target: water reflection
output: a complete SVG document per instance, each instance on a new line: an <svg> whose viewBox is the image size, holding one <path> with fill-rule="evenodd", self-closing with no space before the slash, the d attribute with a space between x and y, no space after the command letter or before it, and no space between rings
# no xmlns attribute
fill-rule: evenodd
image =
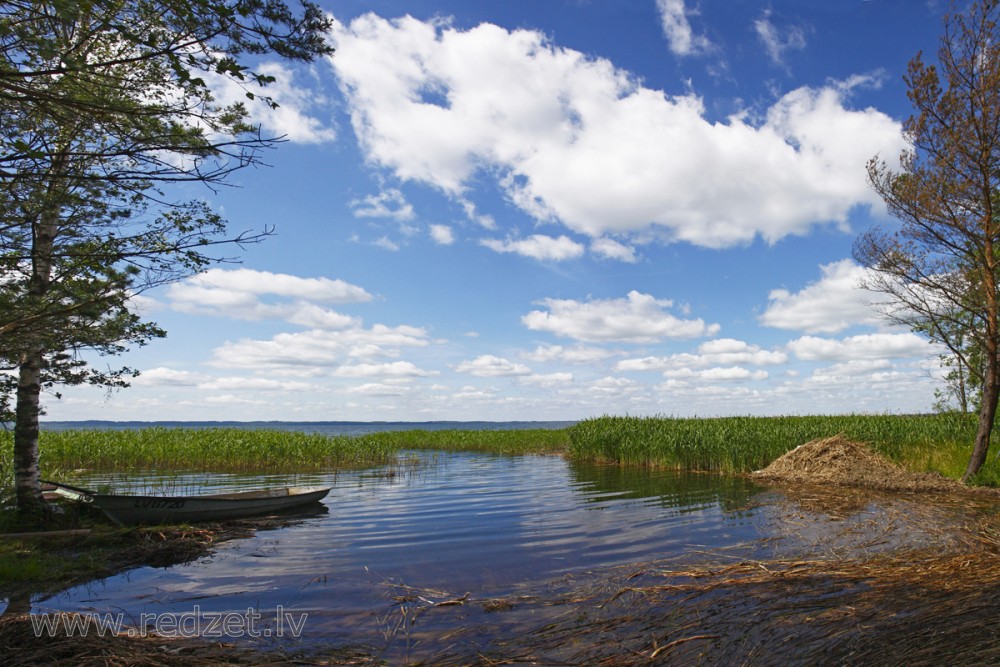
<svg viewBox="0 0 1000 667"><path fill-rule="evenodd" d="M326 513L305 519L296 525L224 544L213 558L165 569L145 568L33 603L35 611L120 609L133 616L161 612L186 613L196 604L204 611L286 610L311 614L306 634L327 641L375 643L402 590L438 600L470 593L478 599L515 595L527 586L568 573L750 543L761 537L752 504L757 488L746 480L673 471L583 464L552 456L497 457L484 455L434 453L409 456L406 463L376 471L331 474L247 476L234 475L128 478L130 491L163 488L165 482L188 492L294 484L322 484L334 487L324 504ZM113 484L122 480L78 479L82 485Z"/></svg>
<svg viewBox="0 0 1000 667"><path fill-rule="evenodd" d="M747 511L752 497L762 489L746 478L677 470L666 470L643 466L620 466L608 464L604 465L569 461L567 466L576 483L586 489L583 500L588 503L601 503L604 497L614 497L621 501L630 500L652 501L664 508L673 509L680 513L694 512L716 506L725 512L738 512Z"/></svg>

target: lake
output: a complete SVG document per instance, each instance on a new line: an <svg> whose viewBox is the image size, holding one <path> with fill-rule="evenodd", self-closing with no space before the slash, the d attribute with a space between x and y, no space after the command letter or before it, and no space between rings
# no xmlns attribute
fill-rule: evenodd
<svg viewBox="0 0 1000 667"><path fill-rule="evenodd" d="M788 530L788 502L745 478L579 463L556 456L504 457L480 454L421 452L403 454L400 464L373 470L321 474L252 476L227 474L135 478L91 477L77 480L86 485L111 484L134 491L166 488L185 493L291 484L333 486L322 506L288 526L221 544L215 556L165 569L142 568L33 602L32 611L122 612L131 623L167 615L259 612L269 631L256 641L278 633L280 612L303 621L298 643L364 645L392 655L419 655L414 646L415 625L407 615L443 602L476 601L480 617L486 601L527 599L554 582L583 579L624 565L698 558L747 559L799 552L837 532L842 542L824 548L857 548L850 540L869 539L854 528L879 521L881 507L861 501L850 512L798 507L795 530ZM896 518L877 548L894 548L906 540L919 542L919 531ZM440 623L473 623L471 604L458 615L421 618L420 631L441 630ZM497 614L474 622L496 624ZM400 647L400 629L406 630L406 646Z"/></svg>

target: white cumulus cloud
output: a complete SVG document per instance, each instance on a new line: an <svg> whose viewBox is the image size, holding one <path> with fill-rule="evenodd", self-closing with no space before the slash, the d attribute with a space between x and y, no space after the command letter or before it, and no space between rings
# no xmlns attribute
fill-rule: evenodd
<svg viewBox="0 0 1000 667"><path fill-rule="evenodd" d="M407 202L402 192L397 189L391 188L383 191L376 195L369 195L361 199L356 199L350 202L355 216L361 218L383 218L401 222L412 220L415 216L413 206Z"/></svg>
<svg viewBox="0 0 1000 667"><path fill-rule="evenodd" d="M632 290L624 299L593 300L585 302L560 299L545 299L538 303L547 307L547 311L535 310L522 317L522 321L529 329L548 332L586 342L606 342L613 341L637 343L656 342L664 338L677 339L691 338L715 334L720 326L716 324L707 325L702 319L680 319L664 310L674 305L671 300L657 299L653 296Z"/></svg>
<svg viewBox="0 0 1000 667"><path fill-rule="evenodd" d="M350 284L338 279L332 280L324 277L316 278L303 278L287 274L280 274L249 269L210 269L171 287L170 294L181 293L188 289L198 289L197 294L223 294L228 293L262 295L267 294L296 298L325 303L356 303L370 301L373 297L362 288Z"/></svg>
<svg viewBox="0 0 1000 667"><path fill-rule="evenodd" d="M431 343L424 329L404 325L395 327L377 324L369 328L356 327L337 331L316 329L299 332L279 334L267 340L247 339L225 343L213 351L213 365L222 367L282 370L288 373L306 376L328 374L343 366L352 366L357 370L367 368L353 363L357 358L386 357L398 357L401 350L427 346ZM343 371L347 375L353 371Z"/></svg>
<svg viewBox="0 0 1000 667"><path fill-rule="evenodd" d="M733 367L719 367L707 369L698 373L698 377L703 380L712 381L762 380L768 378L768 372L761 370L752 371L741 367L735 366Z"/></svg>
<svg viewBox="0 0 1000 667"><path fill-rule="evenodd" d="M513 253L539 260L561 261L578 258L584 254L584 247L566 236L554 237L536 234L527 238L515 240L509 239L503 241L496 239L486 239L479 242L484 246L500 253Z"/></svg>
<svg viewBox="0 0 1000 667"><path fill-rule="evenodd" d="M858 324L877 325L884 322L872 305L884 299L881 295L861 289L860 285L866 274L867 270L848 259L820 266L822 277L794 294L786 289L773 289L768 296L769 306L758 318L759 322L766 326L812 333L835 333Z"/></svg>
<svg viewBox="0 0 1000 667"><path fill-rule="evenodd" d="M531 369L522 364L515 363L503 358L488 354L479 356L473 360L460 363L455 368L456 372L469 374L481 377L526 376L531 374Z"/></svg>
<svg viewBox="0 0 1000 667"><path fill-rule="evenodd" d="M346 388L344 392L350 394L356 394L375 397L396 397L403 396L412 392L412 388L404 385L383 383L366 383Z"/></svg>
<svg viewBox="0 0 1000 667"><path fill-rule="evenodd" d="M771 365L786 363L789 355L781 351L765 350L756 345L733 339L717 339L700 344L696 354L682 353L664 357L647 357L621 360L615 367L617 371L654 371L684 368L700 368L730 364Z"/></svg>
<svg viewBox="0 0 1000 667"><path fill-rule="evenodd" d="M366 363L340 366L333 371L333 376L354 378L361 377L391 377L395 378L406 377L428 377L438 375L438 371L427 371L419 368L411 362L403 361L397 361L378 364Z"/></svg>
<svg viewBox="0 0 1000 667"><path fill-rule="evenodd" d="M236 391L277 392L284 393L291 392L313 392L317 390L316 386L308 383L293 381L286 381L263 378L231 377L220 377L202 382L198 385L199 389L218 391Z"/></svg>
<svg viewBox="0 0 1000 667"><path fill-rule="evenodd" d="M616 260L628 263L634 263L638 261L633 247L621 243L613 239L605 238L594 239L590 246L591 252L603 258Z"/></svg>
<svg viewBox="0 0 1000 667"><path fill-rule="evenodd" d="M450 226L438 224L432 224L429 228L430 234L435 243L442 245L452 245L455 241L453 231Z"/></svg>
<svg viewBox="0 0 1000 667"><path fill-rule="evenodd" d="M563 386L572 383L574 379L572 373L561 372L546 374L533 374L524 376L520 378L520 383L528 385L550 388Z"/></svg>
<svg viewBox="0 0 1000 667"><path fill-rule="evenodd" d="M817 225L834 224L846 229L849 212L858 205L884 206L865 180L864 164L874 153L895 157L905 147L899 123L878 110L850 108L851 83L794 89L776 101L759 124L749 124L741 114L722 122L708 120L701 99L693 94L674 96L647 87L608 61L554 45L540 32L483 24L463 31L439 20L424 22L411 17L388 20L369 13L335 29L338 53L331 61L344 92L356 135L369 162L403 180L430 184L463 203L469 187L491 179L511 202L540 221L555 222L594 239L653 232L662 239L681 240L708 247L729 247L761 237L770 242L791 234L805 234ZM684 17L683 2L663 3L671 17Z"/></svg>
<svg viewBox="0 0 1000 667"><path fill-rule="evenodd" d="M282 320L303 326L330 329L345 329L359 324L355 318L316 304L360 303L371 300L373 296L362 288L342 281L325 278L307 278L248 269L211 269L168 287L166 297L171 308L180 312L253 321L268 320Z"/></svg>
<svg viewBox="0 0 1000 667"><path fill-rule="evenodd" d="M266 136L281 137L294 143L313 144L334 141L337 132L317 117L316 113L328 104L326 97L319 93L315 85L298 85L297 78L299 73L280 63L268 62L260 65L257 69L260 73L275 77L275 81L263 89L255 83L250 84L240 83L229 77L208 72L202 75L212 89L217 102L226 104L243 103L249 112L251 122L262 127ZM269 96L278 104L277 108L270 108L262 99L248 100L247 92L259 97Z"/></svg>
<svg viewBox="0 0 1000 667"><path fill-rule="evenodd" d="M771 11L765 10L761 17L754 22L754 30L761 41L769 57L774 64L784 67L786 63L784 59L785 52L791 50L800 50L806 48L806 37L805 30L800 26L790 26L784 29L778 27L771 19Z"/></svg>
<svg viewBox="0 0 1000 667"><path fill-rule="evenodd" d="M706 37L695 34L688 18L688 11L685 5L685 0L657 0L657 7L660 11L662 27L671 50L675 55L682 56L694 55L705 51L712 46Z"/></svg>
<svg viewBox="0 0 1000 667"><path fill-rule="evenodd" d="M877 333L849 337L842 339L821 338L812 336L805 336L789 342L786 348L799 359L807 361L824 360L846 361L864 359L923 357L933 353L935 349L930 346L927 339L912 333L891 334L887 333Z"/></svg>
<svg viewBox="0 0 1000 667"><path fill-rule="evenodd" d="M618 353L602 348L579 345L568 347L556 345L542 345L522 355L527 360L538 363L553 362L583 364L601 361L617 355Z"/></svg>
<svg viewBox="0 0 1000 667"><path fill-rule="evenodd" d="M143 370L140 375L130 382L136 386L165 387L169 386L184 387L193 387L206 380L206 376L188 371L183 371L162 367L156 367L147 370Z"/></svg>

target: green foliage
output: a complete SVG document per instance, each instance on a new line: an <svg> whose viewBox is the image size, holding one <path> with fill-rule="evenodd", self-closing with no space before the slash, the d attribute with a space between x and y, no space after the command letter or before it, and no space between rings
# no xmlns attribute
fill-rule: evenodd
<svg viewBox="0 0 1000 667"><path fill-rule="evenodd" d="M245 56L271 54L304 62L333 52L325 40L331 20L315 5L305 1L298 16L281 0L89 0L85 2L15 0L0 4L0 368L19 371L15 409L19 505L26 511L39 504L35 464L40 391L54 386L87 383L113 388L124 387L135 374L130 368L100 370L89 367L79 354L84 349L111 356L165 334L156 324L141 321L129 301L143 291L181 279L225 258L208 255L209 246L253 243L269 233L226 238L224 222L204 202L176 202L166 186L178 182L224 183L234 170L258 163L257 153L278 141L261 137L242 102L221 106L211 94L221 79L238 86L266 87L276 79L253 71ZM0 417L7 417L14 380L4 373L0 380ZM267 96L246 92L272 108L277 104Z"/></svg>
<svg viewBox="0 0 1000 667"><path fill-rule="evenodd" d="M944 373L942 378L943 386L935 390L935 411L948 412L956 409L960 412L978 412L983 391L983 383L985 376L985 356L980 342L969 335L976 323L970 313L960 311L948 318L939 318L938 322L916 324L915 330L927 336L933 342L943 344L948 351L939 355L938 360Z"/></svg>
<svg viewBox="0 0 1000 667"><path fill-rule="evenodd" d="M224 107L215 102L211 89L222 77L262 89L276 79L256 72L242 60L247 54L274 54L305 62L333 51L326 41L329 17L308 1L297 15L280 0L100 0L77 2L17 0L0 4L0 277L0 358L8 369L23 364L26 353L47 370L54 383L93 382L121 386L128 373L104 375L84 369L75 352L81 348L117 355L130 343L140 344L164 332L143 323L128 309L129 296L189 275L222 258L208 256L208 248L221 243L241 245L259 240L268 233L225 238L225 222L203 202L175 202L164 185L180 181L224 183L233 170L257 163L256 153L276 143L260 136L242 102ZM36 358L41 351L51 355L44 365Z"/></svg>
<svg viewBox="0 0 1000 667"><path fill-rule="evenodd" d="M14 0L0 5L0 105L45 117L66 128L76 119L101 130L101 136L88 155L101 154L111 168L103 176L118 181L154 176L168 179L225 177L230 167L207 168L215 157L234 157L243 164L253 155L254 141L233 143L232 138L255 132L241 103L221 107L212 96L212 77L229 79L272 107L278 104L260 92L275 81L274 77L254 71L246 57L273 53L285 59L308 61L334 51L326 40L331 21L319 7L306 0L296 14L281 0L93 0L89 2ZM6 162L50 154L51 145L33 145L7 135L0 144L0 168ZM189 160L183 165L156 151L183 153Z"/></svg>
<svg viewBox="0 0 1000 667"><path fill-rule="evenodd" d="M902 126L909 145L896 167L877 155L868 164L868 181L899 223L890 228L872 228L856 240L853 257L868 270L864 287L888 296L880 306L886 318L922 333L948 349L945 400L956 399L962 411L977 403L982 419L963 479L969 480L986 461L1000 390L1000 266L997 243L1000 238L1000 216L996 212L1000 197L1000 40L1000 5L994 0L977 0L967 3L953 3L944 20L944 31L935 63L927 63L919 52L910 62L905 80L914 113Z"/></svg>

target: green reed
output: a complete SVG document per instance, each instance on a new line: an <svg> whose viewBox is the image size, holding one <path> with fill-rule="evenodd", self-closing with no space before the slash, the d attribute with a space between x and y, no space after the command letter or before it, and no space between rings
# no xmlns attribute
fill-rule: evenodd
<svg viewBox="0 0 1000 667"><path fill-rule="evenodd" d="M939 414L935 415L862 415L783 417L668 418L604 417L585 420L567 429L398 431L351 436L334 436L282 430L221 428L193 429L152 427L134 430L97 430L43 431L40 440L42 476L59 477L60 473L80 469L104 471L199 471L295 472L378 466L393 463L401 450L471 451L507 455L566 451L574 459L738 473L761 469L792 448L811 440L839 434L870 444L875 451L916 471L935 471L958 478L965 469L976 428L975 415ZM12 484L12 434L0 430L0 489ZM1000 438L995 438L993 450L976 483L1000 486L1000 466L995 453L1000 450Z"/></svg>
<svg viewBox="0 0 1000 667"><path fill-rule="evenodd" d="M394 460L394 452L382 443L361 438L335 437L291 431L227 429L223 428L195 429L153 427L133 430L88 430L42 431L39 441L40 463L43 475L54 471L79 469L102 470L145 470L292 471L385 464ZM9 432L0 435L0 460L9 461L13 438Z"/></svg>
<svg viewBox="0 0 1000 667"><path fill-rule="evenodd" d="M154 470L274 471L304 471L384 465L396 461L399 450L422 449L477 451L508 455L564 450L569 442L566 431L541 429L525 430L466 431L457 430L381 432L354 436L313 434L286 430L219 428L200 429L152 427L132 430L88 430L42 431L39 442L42 476L75 469L118 471ZM12 433L0 431L0 487L11 485Z"/></svg>
<svg viewBox="0 0 1000 667"><path fill-rule="evenodd" d="M566 451L570 443L568 432L564 429L527 429L507 430L438 430L434 431L416 430L389 432L369 434L373 437L397 450L433 450L479 452L508 456Z"/></svg>
<svg viewBox="0 0 1000 667"><path fill-rule="evenodd" d="M791 449L808 441L840 434L868 444L877 452L911 469L923 471L935 470L952 477L960 476L967 461L976 430L975 415L935 414L931 415L864 415L777 417L673 418L602 417L583 421L568 429L572 443L569 452L574 458L736 473L760 469ZM993 484L1000 482L1000 467L992 457L976 481Z"/></svg>

